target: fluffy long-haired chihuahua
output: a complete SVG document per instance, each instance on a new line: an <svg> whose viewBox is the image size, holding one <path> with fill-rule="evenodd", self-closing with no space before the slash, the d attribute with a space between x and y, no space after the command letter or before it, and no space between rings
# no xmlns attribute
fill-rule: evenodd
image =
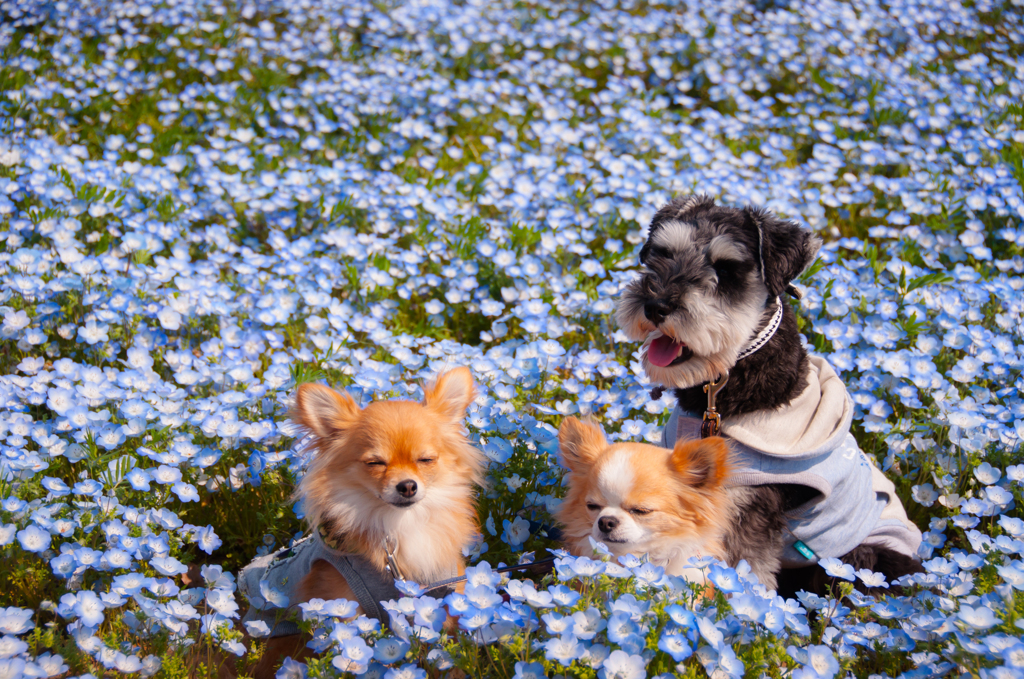
<svg viewBox="0 0 1024 679"><path fill-rule="evenodd" d="M565 465L569 470L567 494L559 510L559 520L565 527L564 535L570 549L578 555L590 555L590 538L607 545L614 554L648 554L652 562L665 568L668 574L682 576L689 580L701 581L700 571L686 564L692 556L709 556L726 559L724 537L733 514L733 504L723 485L729 474L729 450L724 440L718 437L680 442L671 450L651 445L630 442L609 444L601 427L592 422L567 417L559 429L560 452Z"/></svg>
<svg viewBox="0 0 1024 679"><path fill-rule="evenodd" d="M293 420L315 435L316 454L296 493L303 501L308 522L315 527L325 527L343 551L361 554L382 571L387 563L384 542L389 536L397 545L397 560L407 579L425 584L446 577L454 563L463 568L462 550L478 531L473 489L482 479L484 456L466 440L462 420L476 393L469 369L459 368L441 375L434 384L426 386L423 403L404 401L378 401L361 410L350 396L318 385L304 385L298 390ZM314 576L306 588L320 589Z"/></svg>
<svg viewBox="0 0 1024 679"><path fill-rule="evenodd" d="M474 486L482 480L484 456L468 442L462 423L467 408L476 395L470 370L462 367L443 374L426 387L422 403L400 400L374 402L361 409L351 396L314 383L299 386L291 419L311 434L314 456L296 491L314 535L286 551L257 560L241 574L240 585L258 592L261 578L282 589L293 606L314 598L359 601L361 612L387 620L378 602L399 596L393 586L396 574L424 585L464 573L463 550L479 532L474 501ZM294 627L278 624L267 651L254 672L257 678L273 676L273 669L284 655L302 655L305 640ZM274 618L253 612L245 617L258 617L272 623Z"/></svg>

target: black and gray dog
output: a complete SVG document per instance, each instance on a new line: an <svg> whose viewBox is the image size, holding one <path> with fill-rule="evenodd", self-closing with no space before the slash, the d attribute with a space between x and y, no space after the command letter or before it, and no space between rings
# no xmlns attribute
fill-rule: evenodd
<svg viewBox="0 0 1024 679"><path fill-rule="evenodd" d="M631 339L644 342L643 365L652 383L675 389L678 404L665 430L664 443L671 448L676 438L707 435L709 425L731 440L735 464L733 493L738 508L727 544L733 564L745 558L761 582L788 595L801 589L823 592L830 581L816 560L834 556L862 571L864 587L875 578L866 571L880 572L888 581L921 569L915 556L922 534L908 519L892 484L861 452L849 431L853 410L844 385L826 361L808 355L801 342L795 316L782 295L795 292L790 283L814 261L822 241L810 232L763 209L718 207L707 195L675 199L655 214L639 258L645 269L627 288L618 304L617 322Z"/></svg>

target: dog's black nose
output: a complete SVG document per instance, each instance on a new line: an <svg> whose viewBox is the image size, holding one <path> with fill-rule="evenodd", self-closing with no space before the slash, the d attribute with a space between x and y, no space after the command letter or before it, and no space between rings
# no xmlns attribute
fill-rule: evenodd
<svg viewBox="0 0 1024 679"><path fill-rule="evenodd" d="M599 518L598 523L599 529L604 533L609 533L615 529L619 524L619 520L612 516L606 516Z"/></svg>
<svg viewBox="0 0 1024 679"><path fill-rule="evenodd" d="M417 491L417 483L412 480L402 480L396 486L396 490L403 496L408 498L414 496Z"/></svg>
<svg viewBox="0 0 1024 679"><path fill-rule="evenodd" d="M672 307L665 301L661 299L652 299L644 303L644 313L648 320L657 325L661 324L672 310Z"/></svg>

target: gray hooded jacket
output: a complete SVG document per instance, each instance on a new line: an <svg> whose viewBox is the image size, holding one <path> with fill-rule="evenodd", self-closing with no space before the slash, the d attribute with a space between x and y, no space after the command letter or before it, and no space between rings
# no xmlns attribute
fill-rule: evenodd
<svg viewBox="0 0 1024 679"><path fill-rule="evenodd" d="M380 602L402 597L396 588L392 576L379 571L369 562L359 555L345 554L325 544L318 532L311 534L289 547L255 559L241 571L238 580L239 589L251 604L241 623L263 620L271 630L271 637L294 635L300 632L298 625L287 618L290 613L297 609L296 592L298 584L317 560L327 561L339 571L353 591L364 614L387 624L389 617ZM291 606L287 609L276 608L262 596L260 588L261 580L286 595Z"/></svg>
<svg viewBox="0 0 1024 679"><path fill-rule="evenodd" d="M805 485L819 492L816 497L787 514L789 527L782 560L784 567L805 566L823 557L841 557L860 544L877 544L914 557L923 537L918 527L909 520L892 483L859 448L849 430L854 409L841 379L824 359L811 356L808 386L790 405L776 411L763 411L722 419L721 435L731 440L734 472L726 485L753 486L779 483ZM673 447L676 441L700 438L701 416L681 411L677 406L664 430L663 445ZM808 560L792 546L798 539L813 551L816 556Z"/></svg>

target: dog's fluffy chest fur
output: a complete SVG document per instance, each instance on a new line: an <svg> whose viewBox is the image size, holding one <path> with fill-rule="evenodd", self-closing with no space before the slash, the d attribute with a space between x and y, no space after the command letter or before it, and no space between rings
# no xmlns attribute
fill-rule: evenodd
<svg viewBox="0 0 1024 679"><path fill-rule="evenodd" d="M394 554L398 566L407 578L424 585L452 577L453 567L461 563L463 545L475 532L474 516L445 501L445 494L438 493L405 510L382 506L370 508L365 505L335 505L331 514L332 533L339 537L342 550L363 554L382 571L388 563L384 540L390 535L396 546Z"/></svg>

